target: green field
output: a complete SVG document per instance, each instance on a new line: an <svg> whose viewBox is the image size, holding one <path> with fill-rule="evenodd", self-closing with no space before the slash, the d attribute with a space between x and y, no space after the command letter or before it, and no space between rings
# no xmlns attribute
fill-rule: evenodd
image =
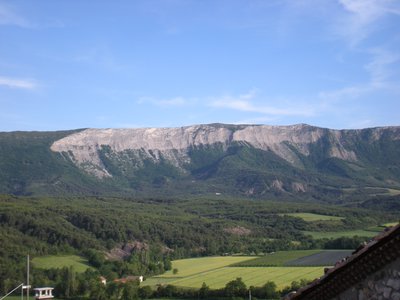
<svg viewBox="0 0 400 300"><path fill-rule="evenodd" d="M317 253L288 261L285 264L285 266L304 266L302 267L311 266L331 266L342 259L351 255L354 250L352 248L347 250L323 250Z"/></svg>
<svg viewBox="0 0 400 300"><path fill-rule="evenodd" d="M269 254L249 260L240 262L233 265L235 267L251 267L274 266L283 266L286 262L321 252L321 250L298 250L296 251L281 251Z"/></svg>
<svg viewBox="0 0 400 300"><path fill-rule="evenodd" d="M241 277L247 286L261 286L268 281L274 281L279 289L291 284L292 281L303 279L312 280L318 277L322 276L324 267L224 267L208 271L181 278L167 278L170 280L164 281L162 280L158 283L165 284L170 284L182 287L187 287L200 288L204 281L211 289L223 288L226 284L226 283L239 277ZM157 279L164 279L161 277L147 280L144 284L149 285L157 284Z"/></svg>
<svg viewBox="0 0 400 300"><path fill-rule="evenodd" d="M87 260L79 256L73 255L66 255L64 256L49 256L37 257L32 260L32 263L35 268L44 269L59 268L68 267L72 266L76 272L82 273L91 267L88 264Z"/></svg>
<svg viewBox="0 0 400 300"><path fill-rule="evenodd" d="M399 224L399 222L392 222L390 223L386 223L382 225L385 227L390 227L395 226Z"/></svg>
<svg viewBox="0 0 400 300"><path fill-rule="evenodd" d="M210 288L215 289L224 287L226 283L239 277L241 277L247 286L261 286L270 280L274 281L280 289L291 284L292 281L303 279L311 280L322 275L324 267L248 267L237 267L229 265L239 263L245 263L249 261L254 261L255 257L226 256L228 257L210 257L179 260L172 262L172 266L180 271L175 275L170 271L162 275L149 278L143 283L144 285L155 286L159 284L170 284L182 287L200 288L204 281ZM320 249L315 251L283 251L284 253L277 252L275 263L283 263L292 259L309 255L316 252L320 252ZM295 252L301 252L297 256Z"/></svg>
<svg viewBox="0 0 400 300"><path fill-rule="evenodd" d="M381 232L376 231L364 230L350 230L352 231L347 231L327 232L308 231L304 231L302 232L306 235L310 235L315 239L330 238L351 237L355 236L366 237L371 237L375 236Z"/></svg>
<svg viewBox="0 0 400 300"><path fill-rule="evenodd" d="M185 277L220 268L229 266L230 265L254 259L257 258L254 256L217 256L213 257L194 258L177 260L173 261L173 268L178 268L178 272L175 276L171 270L165 273L160 277L166 278L170 278Z"/></svg>
<svg viewBox="0 0 400 300"><path fill-rule="evenodd" d="M396 189L388 189L389 194L392 195L399 195L400 194L400 190Z"/></svg>
<svg viewBox="0 0 400 300"><path fill-rule="evenodd" d="M335 216L325 215L310 213L286 213L280 215L285 215L299 218L303 219L303 220L308 222L317 221L339 221L344 219L343 217L339 217Z"/></svg>

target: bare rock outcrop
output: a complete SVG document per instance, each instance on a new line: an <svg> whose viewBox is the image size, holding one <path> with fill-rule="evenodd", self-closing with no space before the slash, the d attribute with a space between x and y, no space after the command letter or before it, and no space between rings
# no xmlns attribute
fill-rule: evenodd
<svg viewBox="0 0 400 300"><path fill-rule="evenodd" d="M122 260L128 257L135 251L149 250L149 246L146 243L138 241L133 241L123 244L119 245L115 247L108 252L105 253L105 255L106 259L111 260Z"/></svg>
<svg viewBox="0 0 400 300"><path fill-rule="evenodd" d="M304 125L280 126L254 125L210 125L199 125L176 128L150 128L128 129L87 129L70 135L53 143L51 150L69 157L78 167L99 178L111 177L112 175L104 164L100 156L100 150L107 148L111 155L116 155L121 159L126 158L135 161L135 166L140 169L144 158L156 162L163 159L184 171L184 166L190 163L189 151L192 147L219 144L226 148L233 143L244 144L259 149L273 152L281 158L298 167L303 167L299 154L308 156L312 145L320 141L322 137L329 135L330 142L332 146L329 152L330 156L349 161L357 161L356 153L347 149L343 142L343 132Z"/></svg>

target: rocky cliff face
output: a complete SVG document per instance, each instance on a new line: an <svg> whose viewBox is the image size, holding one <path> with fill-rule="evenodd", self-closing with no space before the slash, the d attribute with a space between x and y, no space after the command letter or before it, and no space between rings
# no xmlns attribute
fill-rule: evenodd
<svg viewBox="0 0 400 300"><path fill-rule="evenodd" d="M311 147L324 138L329 140L328 157L335 157L347 161L357 161L357 155L345 145L348 131L339 131L319 128L306 125L280 126L252 125L251 126L218 125L200 125L177 128L110 129L88 129L68 136L54 142L51 147L52 151L65 153L78 166L87 172L98 177L111 177L112 175L101 160L100 151L107 148L109 152L122 158L129 154L131 160L135 160L138 168L143 165L143 159L149 159L156 162L162 159L181 169L190 162L189 150L194 148L207 145L208 146L219 144L225 149L235 143L245 145L266 151L271 151L294 166L303 167L302 163L299 157L299 153L305 156L309 156ZM375 131L374 138L379 139L383 132Z"/></svg>
<svg viewBox="0 0 400 300"><path fill-rule="evenodd" d="M282 126L209 124L175 128L105 129L92 129L56 132L22 132L0 133L0 193L23 195L133 195L148 196L181 195L185 196L210 194L276 198L302 197L307 199L332 200L361 197L366 194L377 195L383 193L400 193L400 127L373 128L358 130L333 130L304 125Z"/></svg>

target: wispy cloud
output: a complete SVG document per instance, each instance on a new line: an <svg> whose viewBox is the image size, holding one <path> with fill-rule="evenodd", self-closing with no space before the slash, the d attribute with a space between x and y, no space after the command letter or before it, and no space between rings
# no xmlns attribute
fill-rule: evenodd
<svg viewBox="0 0 400 300"><path fill-rule="evenodd" d="M233 124L263 124L273 122L277 120L277 118L275 117L258 117L254 118L244 119L234 122L230 122Z"/></svg>
<svg viewBox="0 0 400 300"><path fill-rule="evenodd" d="M2 3L0 3L0 25L10 25L27 28L32 27L32 25L27 19L20 15L12 8Z"/></svg>
<svg viewBox="0 0 400 300"><path fill-rule="evenodd" d="M376 48L366 51L371 54L372 58L364 67L369 75L369 80L364 83L345 87L330 91L320 92L318 96L320 99L328 101L346 100L358 98L375 91L389 89L400 89L398 79L394 78L396 74L393 70L394 66L400 62L400 54L395 53L386 48L380 47L382 48Z"/></svg>
<svg viewBox="0 0 400 300"><path fill-rule="evenodd" d="M170 106L181 106L187 104L188 101L185 98L181 97L176 97L174 98L161 100L157 101L157 104L161 105Z"/></svg>
<svg viewBox="0 0 400 300"><path fill-rule="evenodd" d="M334 102L338 100L347 100L361 97L363 95L372 91L373 87L371 85L365 84L367 85L357 85L341 88L335 90L327 91L323 91L318 94L318 97L326 103L330 102Z"/></svg>
<svg viewBox="0 0 400 300"><path fill-rule="evenodd" d="M378 125L372 120L368 119L360 119L362 120L357 120L352 122L349 124L349 128L359 129L371 127L376 126Z"/></svg>
<svg viewBox="0 0 400 300"><path fill-rule="evenodd" d="M75 62L91 65L99 66L108 70L113 71L120 71L126 69L127 67L126 65L118 61L113 53L112 48L108 45L102 44L104 45L97 45L93 47L87 48L82 50L71 59Z"/></svg>
<svg viewBox="0 0 400 300"><path fill-rule="evenodd" d="M23 89L27 89L29 90L37 88L38 85L37 84L34 80L30 79L24 79L16 78L4 77L0 76L0 86L4 86L10 88Z"/></svg>
<svg viewBox="0 0 400 300"><path fill-rule="evenodd" d="M298 105L290 104L285 103L285 108L257 103L256 102L256 92L253 90L245 94L237 96L225 96L215 99L210 102L209 106L219 108L224 108L236 110L244 112L250 112L259 113L271 116L312 116L315 112L313 108L309 107L299 107ZM273 101L276 102L283 102L281 101Z"/></svg>
<svg viewBox="0 0 400 300"><path fill-rule="evenodd" d="M394 0L337 0L341 6L345 14L337 24L342 37L349 43L351 51L362 55L366 55L369 60L363 67L368 76L368 80L333 90L319 93L319 98L324 101L333 103L337 101L347 100L360 98L378 90L398 89L399 83L398 74L395 70L399 69L400 55L397 50L398 44L396 37L388 38L384 44L372 46L369 45L375 42L363 43L363 41L378 34L381 27L379 21L390 16L400 16L400 1Z"/></svg>
<svg viewBox="0 0 400 300"><path fill-rule="evenodd" d="M359 23L366 24L370 23L374 21L380 17L386 14L395 14L400 15L400 11L399 2L396 0L339 0L339 3L347 10L352 13L356 15Z"/></svg>
<svg viewBox="0 0 400 300"><path fill-rule="evenodd" d="M394 53L388 49L380 47L382 48L375 48L368 51L372 54L372 59L365 67L368 72L369 72L370 76L371 86L376 88L385 87L392 77L394 73L391 67L400 61L400 55L398 52Z"/></svg>
<svg viewBox="0 0 400 300"><path fill-rule="evenodd" d="M166 106L164 107L173 106L183 106L188 104L194 101L192 101L183 97L178 96L178 97L169 98L165 99L158 99L150 97L142 97L136 102L139 104L150 103L159 106Z"/></svg>
<svg viewBox="0 0 400 300"><path fill-rule="evenodd" d="M339 28L340 34L347 37L353 46L359 43L370 35L376 28L372 25L380 19L389 15L400 15L400 2L397 0L338 0L338 2L347 13L345 17L340 20Z"/></svg>

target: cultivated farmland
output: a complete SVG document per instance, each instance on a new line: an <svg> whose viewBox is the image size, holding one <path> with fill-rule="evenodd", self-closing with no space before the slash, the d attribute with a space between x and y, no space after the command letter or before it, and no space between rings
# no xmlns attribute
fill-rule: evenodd
<svg viewBox="0 0 400 300"><path fill-rule="evenodd" d="M235 264L232 266L239 267L252 267L275 266L283 266L289 261L315 254L321 252L321 250L298 250L296 251L281 251L265 255L265 256L258 257L254 259L243 261Z"/></svg>
<svg viewBox="0 0 400 300"><path fill-rule="evenodd" d="M288 261L284 264L287 266L325 266L334 265L338 261L345 257L350 256L354 250L326 250L307 256Z"/></svg>
<svg viewBox="0 0 400 300"><path fill-rule="evenodd" d="M173 261L173 268L178 268L178 273L173 275L173 271L169 271L162 275L163 278L169 278L184 277L205 272L238 263L250 260L257 258L254 256L218 256L214 257L194 258L177 260Z"/></svg>
<svg viewBox="0 0 400 300"><path fill-rule="evenodd" d="M252 267L246 268L232 267L228 268L227 267L215 270L209 272L203 276L194 276L189 278L179 279L170 283L178 286L201 287L202 283L205 282L212 288L220 288L225 287L226 283L239 277L241 277L247 286L261 286L270 280L275 282L278 288L282 288L296 280L305 279L311 280L322 275L323 273L323 268L319 267L307 267L303 268L291 267L276 267L262 268Z"/></svg>
<svg viewBox="0 0 400 300"><path fill-rule="evenodd" d="M169 278L170 280L163 282L170 284L183 287L187 287L200 288L204 281L211 289L223 288L226 284L226 283L239 277L241 277L247 286L261 286L268 281L274 281L277 285L278 289L284 288L285 286L290 285L292 281L298 281L302 279L312 280L323 275L323 267L224 267L204 272L181 278ZM144 283L147 284L152 283L152 281L146 282Z"/></svg>
<svg viewBox="0 0 400 300"><path fill-rule="evenodd" d="M399 222L389 222L391 223L386 223L382 225L385 227L390 227L395 226L399 224Z"/></svg>
<svg viewBox="0 0 400 300"><path fill-rule="evenodd" d="M375 231L365 230L352 230L350 231L340 231L330 232L308 231L304 231L302 232L306 235L310 235L315 239L330 238L351 237L355 236L366 237L371 237L376 236L379 232Z"/></svg>
<svg viewBox="0 0 400 300"><path fill-rule="evenodd" d="M323 266L302 267L296 266L283 266L288 262L303 257L308 257L311 255L326 251L316 250L305 250L303 251L283 251L261 257L228 256L226 257L210 257L178 260L172 262L174 268L178 268L178 273L174 274L169 271L162 275L149 278L142 284L154 287L159 284L170 284L182 287L187 287L200 288L204 281L212 289L222 288L230 281L235 279L240 276L247 286L261 286L268 281L274 281L280 289L291 284L292 281L298 281L302 279L312 280L323 275Z"/></svg>

